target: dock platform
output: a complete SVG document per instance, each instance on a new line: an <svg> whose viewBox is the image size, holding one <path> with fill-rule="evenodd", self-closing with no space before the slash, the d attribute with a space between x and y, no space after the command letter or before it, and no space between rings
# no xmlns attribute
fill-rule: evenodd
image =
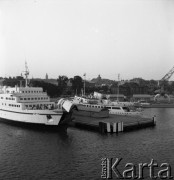
<svg viewBox="0 0 174 180"><path fill-rule="evenodd" d="M114 115L110 114L108 118L96 118L80 116L73 116L73 121L68 125L71 127L73 127L88 130L99 132L103 134L104 133L116 133L129 131L143 128L152 127L156 125L156 118L155 116L151 118L134 116L130 116Z"/></svg>

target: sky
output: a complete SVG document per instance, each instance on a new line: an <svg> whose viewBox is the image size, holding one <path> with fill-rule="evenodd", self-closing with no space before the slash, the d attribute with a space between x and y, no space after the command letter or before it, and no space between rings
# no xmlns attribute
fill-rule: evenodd
<svg viewBox="0 0 174 180"><path fill-rule="evenodd" d="M85 72L87 79L96 78L99 74L103 78L117 80L120 73L120 79L127 80L138 77L148 80L152 79L156 80L160 80L174 65L174 0L0 0L0 77L19 76L25 69L25 62L26 60L30 71L30 77L39 78L45 78L46 72L50 78L56 78L60 75L67 75L69 78L78 75L82 77ZM174 81L174 75L169 79Z"/></svg>

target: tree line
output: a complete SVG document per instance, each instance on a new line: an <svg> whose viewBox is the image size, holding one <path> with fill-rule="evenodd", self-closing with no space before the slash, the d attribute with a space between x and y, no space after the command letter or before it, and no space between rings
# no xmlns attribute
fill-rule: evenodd
<svg viewBox="0 0 174 180"><path fill-rule="evenodd" d="M57 81L57 85L45 81L41 79L30 79L29 82L29 86L36 87L42 87L45 92L47 92L50 97L71 96L78 95L82 94L82 91L84 87L84 80L79 76L75 76L72 78L68 78L68 77L64 75L62 76L58 76ZM120 90L120 93L122 93L127 96L127 95L131 95L131 93L137 94L135 93L137 93L141 94L144 94L142 93L153 94L161 92L159 91L160 87L158 86L158 82L154 80L149 80L149 81L141 79L143 80L139 83L128 82L123 84L119 86ZM95 91L103 93L111 93L109 94L117 93L118 82L116 82L111 85L91 86L86 86L85 88L85 92L86 94L90 94L94 92ZM0 78L2 80L3 78L3 85L6 86L10 86L14 87L16 85L21 86L25 86L25 80L23 77L19 76L18 77ZM169 94L174 94L174 82L164 82L161 86L163 85L165 92ZM145 92L142 89L140 93L139 90L135 92L138 86L140 90L141 89L145 88Z"/></svg>
<svg viewBox="0 0 174 180"><path fill-rule="evenodd" d="M50 97L71 96L74 96L75 94L79 95L81 94L84 87L84 82L81 76L75 76L72 78L68 78L67 76L63 75L64 76L59 76L57 79L57 85L45 81L41 79L30 79L28 85L32 87L42 87L45 92L47 92ZM3 85L5 86L9 86L13 87L16 85L20 87L21 86L25 87L25 80L23 77L19 76L18 77L0 78L1 79L3 79ZM86 87L85 90L85 92L89 94L90 93L94 92L96 90L101 90L98 88L94 88L96 87L90 88L92 87Z"/></svg>

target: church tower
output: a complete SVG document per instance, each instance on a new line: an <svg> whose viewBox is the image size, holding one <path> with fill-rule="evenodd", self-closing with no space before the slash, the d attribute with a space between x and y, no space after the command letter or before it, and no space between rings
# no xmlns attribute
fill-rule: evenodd
<svg viewBox="0 0 174 180"><path fill-rule="evenodd" d="M48 80L48 74L46 73L45 79Z"/></svg>

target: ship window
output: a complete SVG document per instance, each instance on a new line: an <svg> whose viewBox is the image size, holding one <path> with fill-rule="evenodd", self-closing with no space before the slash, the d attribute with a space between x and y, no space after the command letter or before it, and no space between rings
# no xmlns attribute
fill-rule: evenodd
<svg viewBox="0 0 174 180"><path fill-rule="evenodd" d="M27 99L30 100L30 98Z"/></svg>
<svg viewBox="0 0 174 180"><path fill-rule="evenodd" d="M24 93L24 91L21 92Z"/></svg>
<svg viewBox="0 0 174 180"><path fill-rule="evenodd" d="M120 109L120 107L112 107L112 109Z"/></svg>
<svg viewBox="0 0 174 180"><path fill-rule="evenodd" d="M40 98L37 99L40 100Z"/></svg>
<svg viewBox="0 0 174 180"><path fill-rule="evenodd" d="M27 92L30 93L30 91Z"/></svg>
<svg viewBox="0 0 174 180"><path fill-rule="evenodd" d="M26 98L23 99L26 100Z"/></svg>
<svg viewBox="0 0 174 180"><path fill-rule="evenodd" d="M111 109L111 107L106 107L107 109Z"/></svg>
<svg viewBox="0 0 174 180"><path fill-rule="evenodd" d="M20 100L23 100L23 98L20 98Z"/></svg>
<svg viewBox="0 0 174 180"><path fill-rule="evenodd" d="M37 100L37 98L34 99Z"/></svg>
<svg viewBox="0 0 174 180"><path fill-rule="evenodd" d="M3 97L0 98L3 99Z"/></svg>
<svg viewBox="0 0 174 180"><path fill-rule="evenodd" d="M41 97L41 101L43 98L44 97Z"/></svg>
<svg viewBox="0 0 174 180"><path fill-rule="evenodd" d="M31 98L31 100L34 100L34 98Z"/></svg>
<svg viewBox="0 0 174 180"><path fill-rule="evenodd" d="M28 107L28 105L25 106Z"/></svg>

